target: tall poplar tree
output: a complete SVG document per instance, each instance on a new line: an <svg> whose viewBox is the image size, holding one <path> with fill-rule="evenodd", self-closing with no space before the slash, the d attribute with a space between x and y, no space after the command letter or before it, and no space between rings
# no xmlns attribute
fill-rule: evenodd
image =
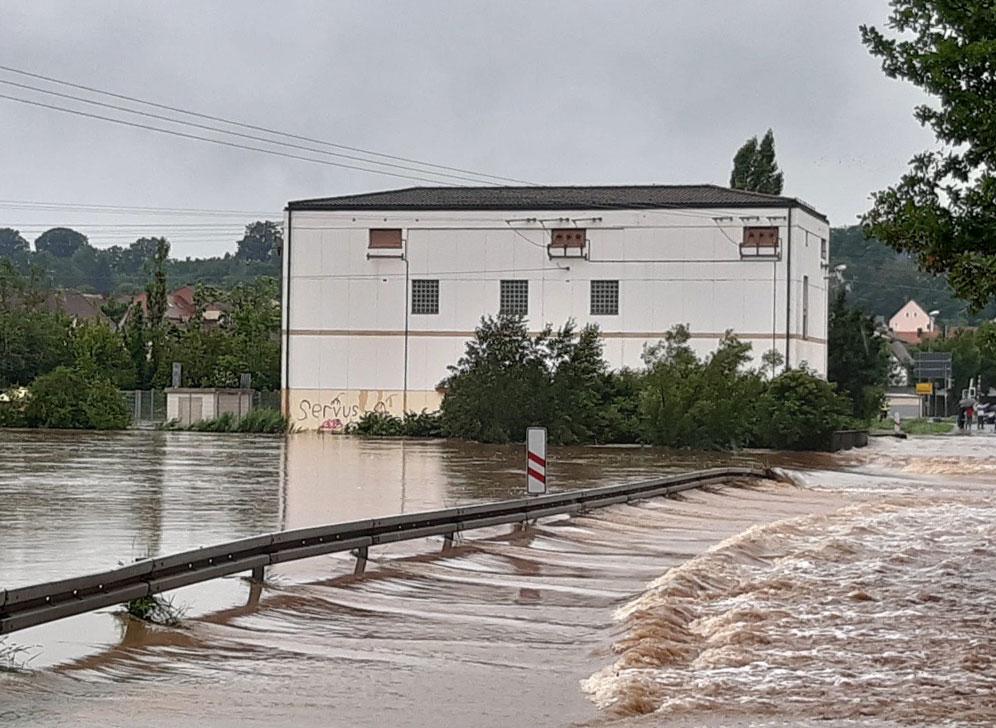
<svg viewBox="0 0 996 728"><path fill-rule="evenodd" d="M759 144L756 136L749 139L740 148L734 157L730 183L731 188L777 195L782 193L783 186L783 175L776 163L773 131L769 128Z"/></svg>

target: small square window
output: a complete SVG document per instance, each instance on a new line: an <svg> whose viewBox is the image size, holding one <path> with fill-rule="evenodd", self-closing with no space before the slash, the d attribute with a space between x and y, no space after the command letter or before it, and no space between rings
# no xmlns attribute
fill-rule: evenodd
<svg viewBox="0 0 996 728"><path fill-rule="evenodd" d="M370 229L368 249L402 249L402 229Z"/></svg>
<svg viewBox="0 0 996 728"><path fill-rule="evenodd" d="M418 314L435 315L439 313L439 280L431 280L419 279L411 281L412 286L411 297L411 314Z"/></svg>
<svg viewBox="0 0 996 728"><path fill-rule="evenodd" d="M591 280L590 285L590 315L618 315L619 307L619 280Z"/></svg>
<svg viewBox="0 0 996 728"><path fill-rule="evenodd" d="M524 316L528 314L528 280L500 280L500 304L499 311L502 314L513 315L520 315Z"/></svg>

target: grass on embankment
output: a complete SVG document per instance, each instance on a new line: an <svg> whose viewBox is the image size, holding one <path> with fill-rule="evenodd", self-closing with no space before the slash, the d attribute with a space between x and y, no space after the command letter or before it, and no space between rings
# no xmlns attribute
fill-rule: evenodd
<svg viewBox="0 0 996 728"><path fill-rule="evenodd" d="M290 421L277 410L262 408L252 410L241 418L228 412L214 419L198 421L184 428L175 420L163 424L163 429L174 430L184 430L217 433L259 433L280 434L292 431Z"/></svg>
<svg viewBox="0 0 996 728"><path fill-rule="evenodd" d="M901 427L902 431L910 435L927 435L946 434L951 432L955 426L955 422L948 420L944 420L937 422L931 420L927 418L917 418L906 420L901 422Z"/></svg>

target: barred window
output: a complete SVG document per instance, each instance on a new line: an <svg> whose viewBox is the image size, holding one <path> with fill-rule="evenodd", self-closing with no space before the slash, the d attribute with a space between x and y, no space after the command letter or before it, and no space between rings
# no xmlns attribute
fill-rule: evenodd
<svg viewBox="0 0 996 728"><path fill-rule="evenodd" d="M419 279L411 281L412 287L411 314L427 314L434 315L439 313L439 280L434 280Z"/></svg>
<svg viewBox="0 0 996 728"><path fill-rule="evenodd" d="M503 314L524 316L528 314L528 280L500 280L500 303L499 312Z"/></svg>
<svg viewBox="0 0 996 728"><path fill-rule="evenodd" d="M619 280L591 280L590 285L590 315L618 315L619 307Z"/></svg>

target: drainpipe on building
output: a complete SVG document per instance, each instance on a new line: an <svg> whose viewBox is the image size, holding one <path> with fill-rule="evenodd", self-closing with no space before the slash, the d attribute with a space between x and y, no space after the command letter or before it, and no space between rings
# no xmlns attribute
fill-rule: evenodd
<svg viewBox="0 0 996 728"><path fill-rule="evenodd" d="M772 313L771 344L771 351L776 353L777 349L777 271L778 259L772 261ZM776 366L773 361L772 366L771 377L773 378L777 375Z"/></svg>
<svg viewBox="0 0 996 728"><path fill-rule="evenodd" d="M284 347L283 351L284 363L282 407L284 416L290 419L290 383L289 379L290 357L289 349L291 316L290 301L291 265L291 247L292 211L288 206L287 213L287 220L283 250L287 272L286 279L283 283L283 304L286 314L284 337Z"/></svg>
<svg viewBox="0 0 996 728"><path fill-rule="evenodd" d="M787 222L786 261L786 321L785 344L785 372L791 368L790 353L791 325L791 283L792 239L792 207L788 207Z"/></svg>
<svg viewBox="0 0 996 728"><path fill-rule="evenodd" d="M408 410L407 401L408 387L409 333L410 299L410 284L408 248L410 240L406 237L402 259L405 264L405 292L404 343L403 368L404 366L403 379L403 394L402 417Z"/></svg>

